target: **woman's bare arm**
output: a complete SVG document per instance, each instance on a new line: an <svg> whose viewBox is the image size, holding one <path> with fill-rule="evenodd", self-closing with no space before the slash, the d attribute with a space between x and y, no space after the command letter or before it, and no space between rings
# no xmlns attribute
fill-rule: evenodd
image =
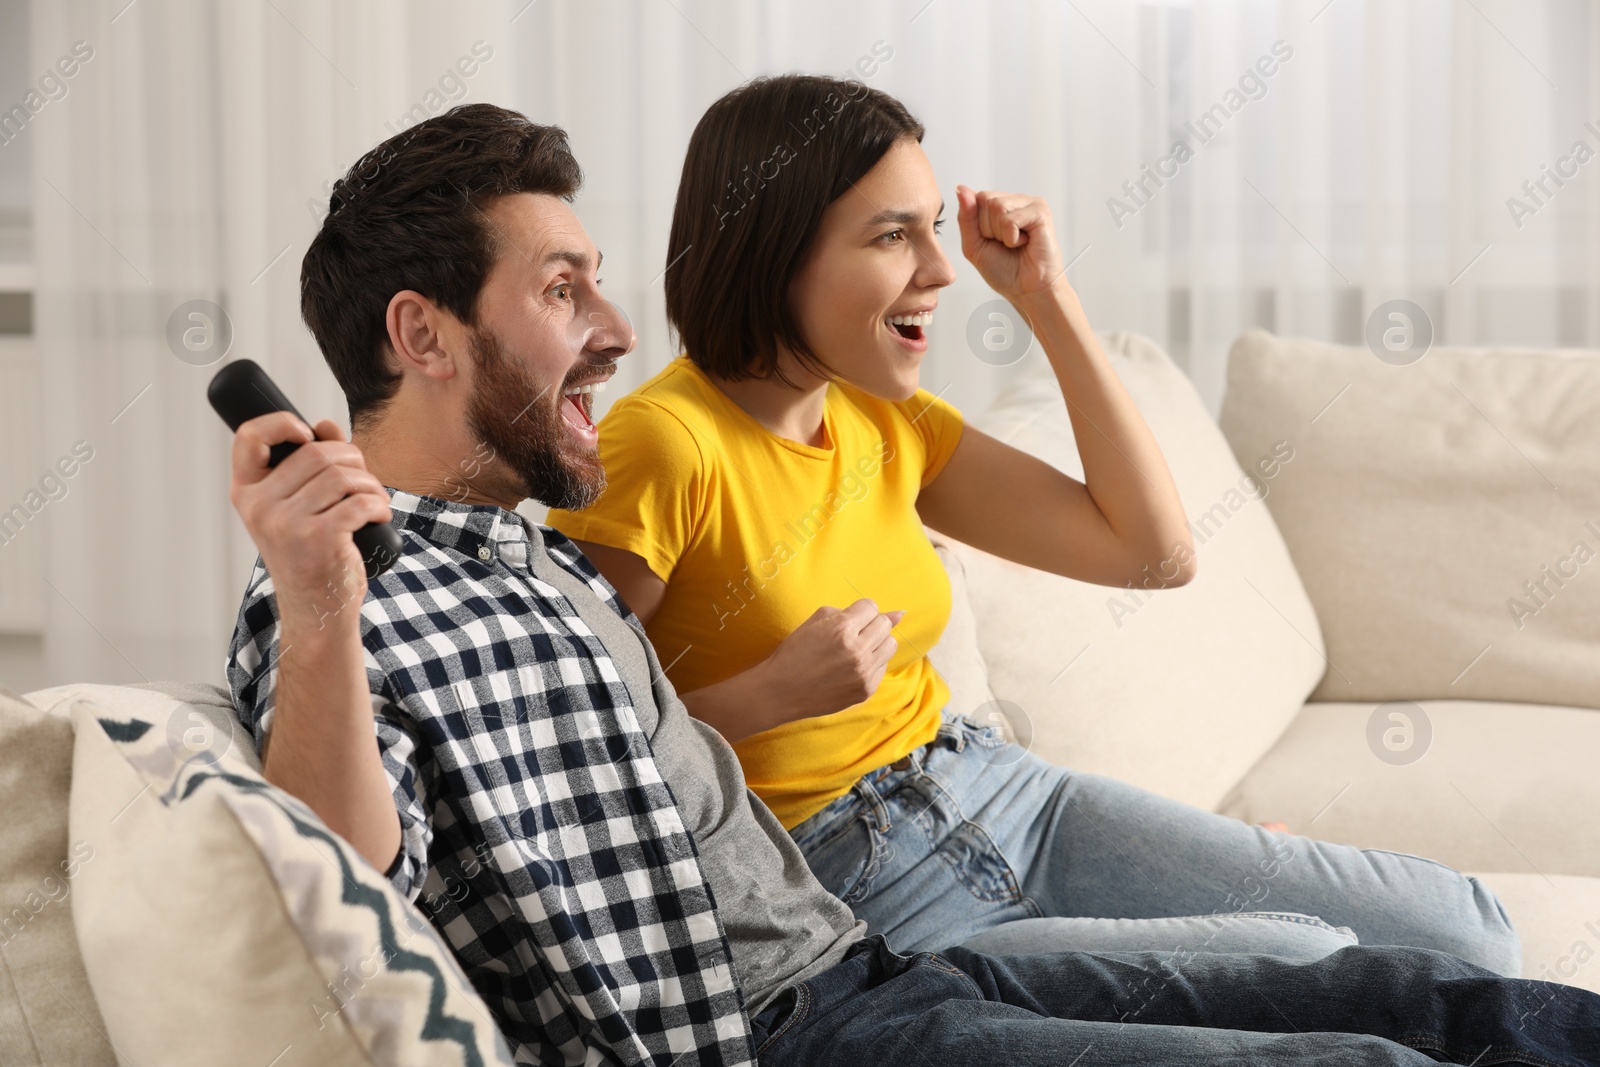
<svg viewBox="0 0 1600 1067"><path fill-rule="evenodd" d="M963 251L990 285L1025 316L1052 366L1068 410L1085 476L1082 482L969 426L944 469L920 494L916 508L926 524L961 541L1033 567L1100 584L1183 585L1195 575L1194 545L1179 496L1159 446L1097 341L1076 294L1065 277L1047 206L1038 198L957 188Z"/></svg>

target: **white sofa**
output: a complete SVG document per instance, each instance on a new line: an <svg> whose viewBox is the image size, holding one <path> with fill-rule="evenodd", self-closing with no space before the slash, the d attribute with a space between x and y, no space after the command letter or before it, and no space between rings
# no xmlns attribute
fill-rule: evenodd
<svg viewBox="0 0 1600 1067"><path fill-rule="evenodd" d="M934 653L958 710L1007 725L1045 757L1252 821L1279 819L1301 834L1427 855L1481 876L1501 895L1523 938L1526 975L1600 989L1600 564L1589 561L1600 541L1600 359L1594 353L1437 351L1402 369L1356 349L1248 334L1234 345L1220 429L1182 372L1148 339L1111 334L1106 348L1166 454L1196 532L1200 565L1191 585L1159 591L1105 589L1030 571L959 544L941 542L956 593L950 627ZM0 696L0 928L0 1062L8 1065L166 1063L468 1062L467 1045L426 1041L418 974L376 965L374 905L430 960L458 1019L481 1025L489 1016L414 908L350 851L311 832L316 818L293 803L262 804L254 752L217 685L160 683L136 686L71 685ZM995 404L973 423L1081 477L1071 426L1048 364L1035 352ZM195 731L213 738L234 786L178 787L191 771L173 761ZM366 905L342 903L338 862L353 863ZM143 740L108 736L103 720L153 723ZM501 1062L488 1028L472 1026L479 1062ZM1533 601L1522 582L1543 580L1551 592ZM1514 619L1510 597L1530 605Z"/></svg>
<svg viewBox="0 0 1600 1067"><path fill-rule="evenodd" d="M1363 349L1277 338L1256 330L1233 345L1219 429L1180 369L1147 338L1117 333L1105 345L1172 467L1199 550L1198 577L1185 587L1146 592L1093 586L1026 569L960 544L945 543L946 562L958 584L957 615L933 657L952 683L954 706L997 721L1015 720L1018 736L1047 758L1250 821L1284 820L1296 834L1425 855L1479 876L1500 895L1523 939L1525 976L1600 989L1600 559L1600 353L1434 349L1412 366L1391 366ZM1039 352L974 424L1082 478L1067 412L1048 364Z"/></svg>

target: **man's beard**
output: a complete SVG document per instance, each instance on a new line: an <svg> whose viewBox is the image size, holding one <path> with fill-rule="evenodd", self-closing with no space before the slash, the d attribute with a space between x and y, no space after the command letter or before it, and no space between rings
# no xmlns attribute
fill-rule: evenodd
<svg viewBox="0 0 1600 1067"><path fill-rule="evenodd" d="M548 388L541 389L520 365L507 358L493 333L473 328L471 351L477 364L476 379L467 414L471 431L492 449L492 455L506 464L524 482L526 494L551 508L578 510L593 504L607 484L597 453L586 451L574 441L558 410L569 385L591 373L594 365L581 362L573 367L551 404Z"/></svg>

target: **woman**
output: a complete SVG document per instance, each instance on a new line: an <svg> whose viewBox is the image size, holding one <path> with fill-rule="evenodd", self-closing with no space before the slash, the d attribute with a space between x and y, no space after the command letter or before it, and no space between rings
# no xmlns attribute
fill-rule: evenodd
<svg viewBox="0 0 1600 1067"><path fill-rule="evenodd" d="M962 717L926 656L948 620L951 588L922 524L989 552L1074 579L1121 587L1154 569L1177 586L1193 577L1196 559L1180 501L1159 449L1098 344L1066 276L1046 205L1035 197L955 188L962 251L987 283L1025 315L1057 375L1083 457L1084 483L963 424L959 411L917 385L939 292L954 276L936 237L944 204L920 142L924 130L895 99L855 82L799 75L757 80L719 99L697 125L687 152L667 251L666 310L687 351L602 419L599 448L610 485L594 507L548 518L580 545L642 619L689 711L733 742L751 785L794 836L819 879L880 933L920 951L959 943L989 951L1139 948L1270 952L1310 959L1356 941L1440 948L1510 976L1520 971L1518 940L1495 896L1475 880L1420 857L1323 843L1222 817L1104 778L1049 765Z"/></svg>

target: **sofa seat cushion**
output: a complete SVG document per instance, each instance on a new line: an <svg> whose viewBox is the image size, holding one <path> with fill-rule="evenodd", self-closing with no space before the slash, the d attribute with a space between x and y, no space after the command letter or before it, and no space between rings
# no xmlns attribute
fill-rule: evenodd
<svg viewBox="0 0 1600 1067"><path fill-rule="evenodd" d="M127 1060L141 1064L410 1065L510 1065L510 1052L485 1006L426 917L301 801L266 782L253 765L253 751L228 731L205 725L216 712L231 715L225 691L208 686L179 689L188 699L105 687L92 698L72 697L75 733L69 826L74 834L102 845L80 874L72 912L83 960L111 1041Z"/></svg>
<svg viewBox="0 0 1600 1067"><path fill-rule="evenodd" d="M1523 950L1523 977L1576 986L1600 994L1600 879L1560 874L1546 875L1511 872L1471 872L1496 893L1520 936ZM1537 1016L1537 1003L1525 1009Z"/></svg>
<svg viewBox="0 0 1600 1067"><path fill-rule="evenodd" d="M1284 736L1230 793L1218 810L1248 821L1283 819L1295 833L1358 845L1424 855L1461 869L1519 872L1538 877L1562 874L1600 877L1600 778L1594 757L1600 752L1600 711L1582 708L1472 701L1432 701L1394 704L1314 703L1307 705Z"/></svg>
<svg viewBox="0 0 1600 1067"><path fill-rule="evenodd" d="M1117 778L1210 809L1286 729L1325 670L1318 621L1262 498L1299 462L1268 444L1241 467L1185 374L1150 339L1116 332L1103 339L1108 358L1161 446L1190 520L1199 560L1197 578L1185 587L1146 590L1099 586L1037 571L959 544L977 638L993 695L1031 735L1033 750L1052 762ZM968 417L971 424L1081 480L1083 471L1063 396L1047 360L1036 354L989 409Z"/></svg>
<svg viewBox="0 0 1600 1067"><path fill-rule="evenodd" d="M1573 706L1600 706L1600 655L1596 655L1595 626L1600 610L1600 355L1592 351L1433 349L1410 366L1390 366L1365 349L1248 332L1231 349L1220 425L1241 461L1286 438L1298 454L1266 503L1289 546L1321 623L1331 666L1311 699L1318 701L1455 699L1506 700Z"/></svg>

